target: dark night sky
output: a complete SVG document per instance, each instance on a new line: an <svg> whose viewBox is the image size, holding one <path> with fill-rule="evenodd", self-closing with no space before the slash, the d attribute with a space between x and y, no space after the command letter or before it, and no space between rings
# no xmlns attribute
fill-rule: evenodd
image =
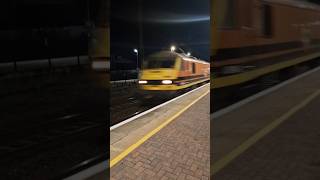
<svg viewBox="0 0 320 180"><path fill-rule="evenodd" d="M17 1L7 0L2 0L0 8L0 19L1 25L0 29L14 29L25 28L48 27L52 27L80 25L84 24L87 17L87 2L84 0L21 0Z"/></svg>
<svg viewBox="0 0 320 180"><path fill-rule="evenodd" d="M143 11L141 11L143 15L143 43L146 54L161 50L162 49L169 49L171 44L174 44L182 48L186 51L190 51L195 56L207 60L209 59L209 45L210 27L209 0L151 0L143 0ZM134 62L135 55L131 50L139 46L139 16L138 0L115 0L111 2L111 55L120 55L133 60Z"/></svg>

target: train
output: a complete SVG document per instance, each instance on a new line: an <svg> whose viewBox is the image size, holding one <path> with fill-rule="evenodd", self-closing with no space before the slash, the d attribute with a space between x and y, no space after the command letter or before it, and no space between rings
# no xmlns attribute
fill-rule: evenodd
<svg viewBox="0 0 320 180"><path fill-rule="evenodd" d="M208 82L210 79L210 63L203 60L200 60L183 53L179 53L171 51L160 51L147 56L143 63L143 67L139 75L139 94L143 96L141 97L148 98L163 96L169 96L185 90L191 87L194 87L200 84Z"/></svg>
<svg viewBox="0 0 320 180"><path fill-rule="evenodd" d="M286 71L303 63L311 62L320 57L320 6L316 4L304 1L288 0L214 0L211 5L211 55L210 59L211 63L210 67L211 71L211 100L216 104L233 94L238 94L247 90L251 86L264 83L260 81L270 78L279 78L280 73L287 73Z"/></svg>

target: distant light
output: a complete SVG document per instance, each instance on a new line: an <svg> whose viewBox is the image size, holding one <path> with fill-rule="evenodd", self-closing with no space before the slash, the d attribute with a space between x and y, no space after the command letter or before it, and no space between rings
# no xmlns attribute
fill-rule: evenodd
<svg viewBox="0 0 320 180"><path fill-rule="evenodd" d="M191 56L191 53L189 52L188 51L187 56Z"/></svg>
<svg viewBox="0 0 320 180"><path fill-rule="evenodd" d="M176 48L175 46L171 46L170 50L171 48L171 52L173 52L177 49Z"/></svg>
<svg viewBox="0 0 320 180"><path fill-rule="evenodd" d="M138 50L137 49L133 49L134 52L138 54Z"/></svg>
<svg viewBox="0 0 320 180"><path fill-rule="evenodd" d="M141 84L147 84L149 82L145 80L139 80L138 83Z"/></svg>
<svg viewBox="0 0 320 180"><path fill-rule="evenodd" d="M172 84L172 81L170 80L163 80L162 83L163 84L169 85L167 84Z"/></svg>
<svg viewBox="0 0 320 180"><path fill-rule="evenodd" d="M162 14L157 13L157 15L153 15L144 17L144 21L150 23L186 23L205 22L209 22L210 20L210 15L187 15L175 13L160 13Z"/></svg>

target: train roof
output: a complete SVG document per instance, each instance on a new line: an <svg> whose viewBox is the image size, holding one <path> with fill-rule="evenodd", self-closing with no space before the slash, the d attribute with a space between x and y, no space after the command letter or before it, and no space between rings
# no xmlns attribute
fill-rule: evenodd
<svg viewBox="0 0 320 180"><path fill-rule="evenodd" d="M261 0L264 2L268 2L278 4L286 5L290 6L295 7L306 9L310 9L320 11L320 5L319 5L315 3L305 1L297 0Z"/></svg>
<svg viewBox="0 0 320 180"><path fill-rule="evenodd" d="M210 63L203 60L197 59L193 57L190 57L182 53L173 52L169 51L161 51L156 53L155 53L150 56L161 56L165 55L169 56L173 56L177 57L178 56L184 60L189 61L205 64L209 64Z"/></svg>

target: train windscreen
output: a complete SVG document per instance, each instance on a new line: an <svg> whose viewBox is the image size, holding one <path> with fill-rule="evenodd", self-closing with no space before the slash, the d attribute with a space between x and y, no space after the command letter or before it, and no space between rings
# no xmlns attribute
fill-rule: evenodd
<svg viewBox="0 0 320 180"><path fill-rule="evenodd" d="M171 57L156 57L152 56L148 58L147 58L145 62L144 67L145 69L149 69L166 68L174 68L175 62L175 58Z"/></svg>

